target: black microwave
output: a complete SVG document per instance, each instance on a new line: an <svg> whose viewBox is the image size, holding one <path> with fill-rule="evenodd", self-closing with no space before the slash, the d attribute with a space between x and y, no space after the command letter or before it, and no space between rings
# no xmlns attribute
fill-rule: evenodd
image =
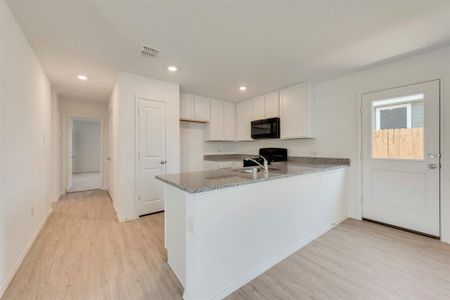
<svg viewBox="0 0 450 300"><path fill-rule="evenodd" d="M251 123L251 137L254 139L263 139L280 138L280 118L276 117L277 118L272 118L253 121Z"/></svg>

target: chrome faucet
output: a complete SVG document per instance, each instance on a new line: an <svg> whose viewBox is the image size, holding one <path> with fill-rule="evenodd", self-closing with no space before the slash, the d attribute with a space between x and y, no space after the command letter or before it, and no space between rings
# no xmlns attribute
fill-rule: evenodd
<svg viewBox="0 0 450 300"><path fill-rule="evenodd" d="M245 158L245 161L251 161L255 163L261 167L262 168L263 168L265 173L268 173L269 169L268 166L268 162L266 158L264 156L260 155L258 156L263 159L264 163L263 165L257 161L251 158Z"/></svg>

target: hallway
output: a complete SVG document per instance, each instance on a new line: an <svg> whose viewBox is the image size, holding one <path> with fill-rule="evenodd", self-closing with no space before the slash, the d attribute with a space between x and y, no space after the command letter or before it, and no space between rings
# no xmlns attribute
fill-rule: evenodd
<svg viewBox="0 0 450 300"><path fill-rule="evenodd" d="M171 270L165 262L165 251L163 247L163 214L158 214L123 223L117 221L109 196L106 191L91 191L66 195L53 205L54 210L35 242L2 299L85 299L181 299L182 287Z"/></svg>
<svg viewBox="0 0 450 300"><path fill-rule="evenodd" d="M102 188L102 176L101 172L83 172L81 173L77 173L73 174L72 181L72 186L67 192L71 193L75 192L86 191Z"/></svg>

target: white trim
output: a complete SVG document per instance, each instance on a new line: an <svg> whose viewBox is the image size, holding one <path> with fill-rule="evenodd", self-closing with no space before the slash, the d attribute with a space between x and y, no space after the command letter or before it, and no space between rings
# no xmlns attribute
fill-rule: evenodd
<svg viewBox="0 0 450 300"><path fill-rule="evenodd" d="M40 224L37 229L33 234L31 238L26 245L19 258L7 277L5 282L1 288L0 289L0 298L3 297L3 296L14 277L24 260L32 246L34 242L44 226L47 221L53 210L50 206L50 208L48 214Z"/></svg>
<svg viewBox="0 0 450 300"><path fill-rule="evenodd" d="M404 104L395 105L387 106L378 106L372 105L375 109L375 128L376 130L380 130L380 112L383 110L389 110L401 108L406 107L407 111L407 118L406 122L407 122L406 126L408 126L405 128L411 128L412 124L411 107L411 103L406 103ZM373 102L377 102L378 100L377 101L373 101Z"/></svg>
<svg viewBox="0 0 450 300"><path fill-rule="evenodd" d="M424 99L424 94L422 93L418 93L420 94L416 94L408 96L397 97L393 98L376 100L374 104L372 105L375 107L383 106L392 104L409 103L420 101Z"/></svg>
<svg viewBox="0 0 450 300"><path fill-rule="evenodd" d="M102 180L101 188L105 189L106 185L105 178L105 164L104 160L105 140L105 116L97 114L86 114L68 113L64 113L62 120L62 138L61 140L62 146L60 147L62 152L61 155L62 163L61 161L62 177L61 187L62 189L62 193L67 193L67 164L68 156L67 150L68 138L67 134L68 126L68 122L70 118L80 118L95 119L100 121L100 128L101 133L100 138L100 169Z"/></svg>
<svg viewBox="0 0 450 300"><path fill-rule="evenodd" d="M330 230L348 218L346 215L331 224L311 234L307 237L298 241L295 245L281 253L275 256L268 262L256 268L244 276L235 281L235 282L216 294L216 295L211 297L211 299L216 300L222 299L229 295L235 291L271 268L293 254L298 251L302 248ZM185 292L183 296L184 299L194 299Z"/></svg>

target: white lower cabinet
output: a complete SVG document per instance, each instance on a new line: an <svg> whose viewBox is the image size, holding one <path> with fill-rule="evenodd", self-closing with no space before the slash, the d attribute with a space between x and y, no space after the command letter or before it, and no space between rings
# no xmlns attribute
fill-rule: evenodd
<svg viewBox="0 0 450 300"><path fill-rule="evenodd" d="M203 163L203 170L206 171L210 170L214 170L218 169L218 162L214 161L210 161L204 160Z"/></svg>

